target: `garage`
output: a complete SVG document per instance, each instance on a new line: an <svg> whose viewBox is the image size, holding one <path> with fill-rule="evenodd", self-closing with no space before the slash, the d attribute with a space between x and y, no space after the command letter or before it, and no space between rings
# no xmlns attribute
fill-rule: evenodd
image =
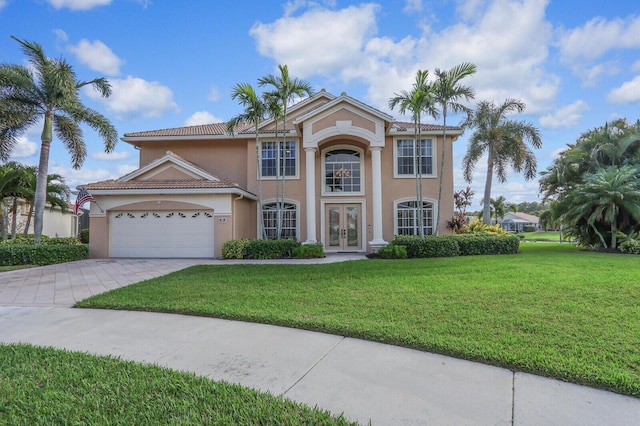
<svg viewBox="0 0 640 426"><path fill-rule="evenodd" d="M157 211L128 211L110 212L109 217L109 257L154 258L212 258L214 254L214 226L213 211L201 210L161 210Z"/></svg>

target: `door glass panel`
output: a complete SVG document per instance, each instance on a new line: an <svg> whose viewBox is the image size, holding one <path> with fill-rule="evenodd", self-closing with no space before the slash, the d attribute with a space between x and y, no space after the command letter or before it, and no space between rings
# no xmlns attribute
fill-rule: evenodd
<svg viewBox="0 0 640 426"><path fill-rule="evenodd" d="M340 207L329 207L329 247L340 247Z"/></svg>
<svg viewBox="0 0 640 426"><path fill-rule="evenodd" d="M346 218L347 240L347 247L359 247L358 240L359 240L358 233L358 207L346 207Z"/></svg>

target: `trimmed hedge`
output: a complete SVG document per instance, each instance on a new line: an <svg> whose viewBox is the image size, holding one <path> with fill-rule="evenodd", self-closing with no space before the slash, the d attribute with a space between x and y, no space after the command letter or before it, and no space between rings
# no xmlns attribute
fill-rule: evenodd
<svg viewBox="0 0 640 426"><path fill-rule="evenodd" d="M452 238L452 236L428 236L424 237L414 236L399 236L395 236L391 244L396 245L405 246L409 258L451 257L458 255L459 249L457 243Z"/></svg>
<svg viewBox="0 0 640 426"><path fill-rule="evenodd" d="M262 240L254 239L249 242L246 249L247 253L246 257L249 259L269 259L288 258L292 257L292 253L295 248L301 246L299 241L292 239L270 240Z"/></svg>
<svg viewBox="0 0 640 426"><path fill-rule="evenodd" d="M80 243L76 238L72 237L49 237L42 234L40 244L43 245L76 245ZM34 236L31 234L26 237L18 236L14 239L8 239L0 242L0 244L5 245L34 245Z"/></svg>
<svg viewBox="0 0 640 426"><path fill-rule="evenodd" d="M222 255L224 259L244 259L247 255L247 247L252 240L245 238L236 239L228 240L223 244L221 251Z"/></svg>
<svg viewBox="0 0 640 426"><path fill-rule="evenodd" d="M73 261L86 259L88 256L88 246L79 244L71 245L61 245L41 244L37 245L21 244L4 244L0 246L0 266L4 266L25 265L29 264L36 265L46 265Z"/></svg>
<svg viewBox="0 0 640 426"><path fill-rule="evenodd" d="M88 244L90 242L89 237L90 239L90 233L89 229L84 229L80 230L78 238L79 238L80 242L84 244Z"/></svg>
<svg viewBox="0 0 640 426"><path fill-rule="evenodd" d="M318 244L304 244L294 248L292 252L292 257L297 258L307 259L312 258L321 258L325 257L324 251L322 245Z"/></svg>
<svg viewBox="0 0 640 426"><path fill-rule="evenodd" d="M402 245L397 245L391 244L386 246L379 249L377 253L378 257L382 259L405 259L408 257L407 252L407 248Z"/></svg>
<svg viewBox="0 0 640 426"><path fill-rule="evenodd" d="M423 258L480 255L505 254L518 254L520 239L514 235L476 234L456 234L458 235L437 236L429 236L422 238L418 236L396 236L390 245L402 246L406 247L407 255L410 258Z"/></svg>

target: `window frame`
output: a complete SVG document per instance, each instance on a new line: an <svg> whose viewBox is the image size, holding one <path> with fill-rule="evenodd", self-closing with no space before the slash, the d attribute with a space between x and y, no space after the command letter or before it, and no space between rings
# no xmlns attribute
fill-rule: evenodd
<svg viewBox="0 0 640 426"><path fill-rule="evenodd" d="M418 203L417 199L414 197L408 197L410 198L405 198L394 201L394 235L412 235L419 236L418 228L414 225L417 219L416 214L412 219L414 224L413 227L415 234L401 234L399 231L399 217L400 205L404 203L411 203L409 202ZM425 235L434 235L436 228L435 218L437 217L437 201L430 198L423 198L422 202L425 203L431 204L431 227L428 226L429 220L427 220L427 226L425 226ZM417 212L416 208L414 206L412 211ZM431 232L428 234L429 227ZM407 228L405 225L401 228ZM404 208L401 210L409 210Z"/></svg>
<svg viewBox="0 0 640 426"><path fill-rule="evenodd" d="M296 232L294 237L283 237L286 238L293 238L299 241L300 239L300 204L297 200L285 199L283 204L293 207L293 209L283 210L283 212L294 212L295 216L295 223L293 227L289 227L285 229L292 229ZM262 202L261 205L262 211L259 212L257 225L258 229L258 239L262 238L261 232L264 230L267 237L266 239L277 239L275 238L269 238L266 229L278 229L271 227L266 227L264 218L265 208L267 206L273 206L273 211L277 211L275 209L276 199L269 199Z"/></svg>
<svg viewBox="0 0 640 426"><path fill-rule="evenodd" d="M365 191L365 155L364 150L358 147L350 145L334 145L322 150L321 155L322 170L321 173L321 194L324 196L331 196L344 197L364 195ZM360 189L359 191L345 192L339 192L327 191L326 178L327 169L326 166L326 158L327 154L333 151L339 151L341 150L347 150L355 152L359 155Z"/></svg>
<svg viewBox="0 0 640 426"><path fill-rule="evenodd" d="M256 172L257 178L263 180L273 180L282 179L282 176L279 172L278 168L276 166L276 175L264 176L264 167L263 163L264 157L263 155L264 151L264 147L266 143L274 143L281 147L283 141L279 139L264 139L266 140L260 140L259 162L260 160L259 168ZM283 142L293 143L294 153L293 159L295 168L295 173L290 175L285 175L284 178L286 180L299 179L300 175L300 157L298 140L292 139L288 139ZM285 169L286 171L286 164Z"/></svg>
<svg viewBox="0 0 640 426"><path fill-rule="evenodd" d="M394 174L394 178L416 178L415 167L412 163L414 169L413 173L406 174L404 173L400 173L398 169L398 161L400 157L398 155L398 141L411 141L413 149L415 150L415 138L407 136L405 137L395 137L393 141L393 152ZM422 137L420 141L431 142L431 163L432 173L427 174L423 172L422 177L427 178L437 178L437 139L430 137ZM430 158L426 156L422 158ZM406 156L401 158L407 158ZM413 156L409 158L413 158Z"/></svg>

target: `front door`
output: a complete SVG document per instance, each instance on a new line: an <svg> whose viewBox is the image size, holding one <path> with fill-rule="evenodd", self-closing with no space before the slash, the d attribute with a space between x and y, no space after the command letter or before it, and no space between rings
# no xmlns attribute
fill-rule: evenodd
<svg viewBox="0 0 640 426"><path fill-rule="evenodd" d="M360 251L362 248L361 223L361 204L325 204L325 218L326 222L325 231L325 250L330 251Z"/></svg>

